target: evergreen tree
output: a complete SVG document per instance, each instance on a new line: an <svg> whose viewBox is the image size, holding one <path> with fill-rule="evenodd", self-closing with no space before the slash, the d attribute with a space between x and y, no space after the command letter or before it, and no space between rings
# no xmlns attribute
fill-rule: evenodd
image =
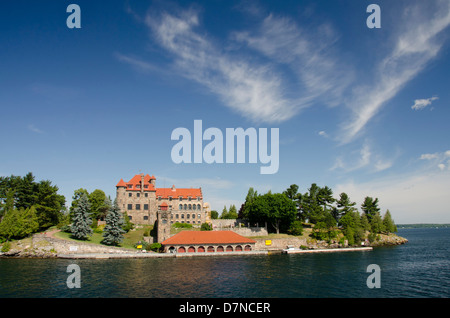
<svg viewBox="0 0 450 318"><path fill-rule="evenodd" d="M112 245L116 246L120 244L123 240L123 233L126 233L122 228L124 221L116 200L112 206L110 201L107 197L104 205L109 206L109 210L106 216L106 225L103 232L103 238L102 243L108 245Z"/></svg>
<svg viewBox="0 0 450 318"><path fill-rule="evenodd" d="M29 208L12 209L7 211L0 225L0 237L8 239L14 238L15 239L20 239L25 237L37 231L39 227L38 218L36 214L36 210L33 206Z"/></svg>
<svg viewBox="0 0 450 318"><path fill-rule="evenodd" d="M226 206L225 204L224 207L222 211L221 217L219 218L224 219L227 217L228 213Z"/></svg>
<svg viewBox="0 0 450 318"><path fill-rule="evenodd" d="M247 194L244 204L241 207L238 214L238 217L244 219L248 219L248 215L251 205L253 201L258 195L257 191L254 190L253 187L250 187Z"/></svg>
<svg viewBox="0 0 450 318"><path fill-rule="evenodd" d="M389 210L387 210L383 218L383 223L385 230L388 234L391 233L397 232L397 228L392 218Z"/></svg>
<svg viewBox="0 0 450 318"><path fill-rule="evenodd" d="M373 214L371 221L370 222L371 228L371 232L376 234L381 233L385 231L385 228L381 217L379 212L376 212L374 216Z"/></svg>
<svg viewBox="0 0 450 318"><path fill-rule="evenodd" d="M90 226L92 222L90 215L90 204L87 195L83 193L80 197L77 205L74 209L73 214L73 221L71 227L72 236L78 239L85 240L91 235L93 231Z"/></svg>
<svg viewBox="0 0 450 318"><path fill-rule="evenodd" d="M303 195L302 212L304 219L308 219L311 223L315 224L322 220L324 211L321 205L322 201L319 197L321 188L317 186L314 182L308 190L308 192Z"/></svg>
<svg viewBox="0 0 450 318"><path fill-rule="evenodd" d="M370 231L370 225L366 214L364 213L363 212L360 218L361 226L364 231Z"/></svg>
<svg viewBox="0 0 450 318"><path fill-rule="evenodd" d="M378 213L379 215L380 211L380 210L378 206L378 198L373 199L372 197L365 197L365 199L362 205L361 206L362 210L366 215L369 221L370 222L371 222L373 217Z"/></svg>
<svg viewBox="0 0 450 318"><path fill-rule="evenodd" d="M344 192L341 192L339 200L336 201L337 205L336 212L335 211L336 220L339 221L339 218L351 211L351 212L355 212L356 210L357 209L353 207L357 204L355 202L351 202L351 201L348 195Z"/></svg>

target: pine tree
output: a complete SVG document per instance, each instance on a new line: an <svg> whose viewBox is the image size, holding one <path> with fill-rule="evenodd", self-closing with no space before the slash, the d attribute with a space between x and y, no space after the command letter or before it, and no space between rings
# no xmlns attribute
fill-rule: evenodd
<svg viewBox="0 0 450 318"><path fill-rule="evenodd" d="M117 199L112 206L110 201L107 197L105 200L105 205L109 206L108 212L106 216L106 225L103 232L103 239L102 243L108 245L112 245L116 246L120 244L123 240L123 234L125 232L122 227L124 223L123 217L117 204Z"/></svg>
<svg viewBox="0 0 450 318"><path fill-rule="evenodd" d="M90 204L87 195L83 193L79 199L77 206L74 210L73 221L71 227L72 236L78 239L85 240L91 235L93 231L90 227L92 220L90 216Z"/></svg>
<svg viewBox="0 0 450 318"><path fill-rule="evenodd" d="M387 210L384 216L383 220L383 224L385 228L385 231L389 233L397 232L397 228L392 218L389 210Z"/></svg>

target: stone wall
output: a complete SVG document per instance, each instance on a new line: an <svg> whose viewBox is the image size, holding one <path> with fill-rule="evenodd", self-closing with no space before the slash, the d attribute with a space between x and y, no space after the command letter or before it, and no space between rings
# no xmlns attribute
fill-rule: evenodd
<svg viewBox="0 0 450 318"><path fill-rule="evenodd" d="M245 236L267 236L268 232L266 227L249 227L243 220L239 219L216 219L211 221L213 226L213 230L218 231L230 230L240 235Z"/></svg>
<svg viewBox="0 0 450 318"><path fill-rule="evenodd" d="M52 251L53 253L62 254L73 254L96 253L127 253L134 252L127 249L116 247L112 247L90 243L78 242L49 237L41 234L38 234L33 236L32 240L33 248L48 252Z"/></svg>
<svg viewBox="0 0 450 318"><path fill-rule="evenodd" d="M306 239L301 239L294 237L291 238L284 238L264 239L260 239L256 238L255 250L278 250L285 249L290 245L294 246L294 247L298 248L302 245L308 246ZM266 241L270 241L270 245L266 245Z"/></svg>

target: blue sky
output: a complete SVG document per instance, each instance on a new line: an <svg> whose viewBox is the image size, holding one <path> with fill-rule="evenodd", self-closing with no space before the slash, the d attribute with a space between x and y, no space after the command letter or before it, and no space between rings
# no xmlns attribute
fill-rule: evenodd
<svg viewBox="0 0 450 318"><path fill-rule="evenodd" d="M450 210L447 202L450 186L449 72L450 68L450 3L446 1L355 1L107 1L18 1L0 2L0 95L2 150L0 158L0 176L23 175L31 170L38 180L50 179L70 203L74 190L82 187L92 191L98 187L114 198L116 182L142 172L157 176L157 186L200 187L212 208L221 211L224 205L241 205L250 185L261 193L282 191L295 182L304 193L312 183L333 188L335 198L343 191L359 204L368 196L378 197L383 213L388 208L397 223L450 222ZM192 131L195 119L202 120L203 128L216 127L225 132L226 128L279 128L280 164L277 174L260 175L260 164L174 164L171 159L172 131L180 126ZM367 5L377 3L381 10L381 29L371 29L366 26ZM81 29L68 29L66 7L73 2L81 7Z"/></svg>

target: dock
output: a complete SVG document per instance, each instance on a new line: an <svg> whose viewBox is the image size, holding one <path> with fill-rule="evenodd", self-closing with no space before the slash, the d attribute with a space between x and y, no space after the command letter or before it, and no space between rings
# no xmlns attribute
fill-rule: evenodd
<svg viewBox="0 0 450 318"><path fill-rule="evenodd" d="M284 249L282 253L289 254L312 253L321 253L342 252L363 251L369 251L373 250L373 247L357 247L355 248L340 248L320 249L309 249L305 250L298 248L292 248Z"/></svg>

